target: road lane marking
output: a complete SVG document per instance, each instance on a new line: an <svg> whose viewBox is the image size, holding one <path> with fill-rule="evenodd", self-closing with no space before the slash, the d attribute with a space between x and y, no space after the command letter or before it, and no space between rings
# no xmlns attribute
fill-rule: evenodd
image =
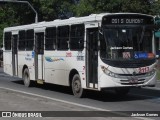
<svg viewBox="0 0 160 120"><path fill-rule="evenodd" d="M0 89L3 89L11 91L25 94L34 96L43 98L55 101L69 104L77 106L86 108L95 110L100 111L107 111L122 115L126 115L127 114L123 113L114 112L110 110L96 107L89 106L77 103L67 101L55 98L45 96L41 95L28 92L16 90L14 89L4 87L0 87ZM153 119L152 119L144 117L131 117L133 118L145 120L155 120Z"/></svg>

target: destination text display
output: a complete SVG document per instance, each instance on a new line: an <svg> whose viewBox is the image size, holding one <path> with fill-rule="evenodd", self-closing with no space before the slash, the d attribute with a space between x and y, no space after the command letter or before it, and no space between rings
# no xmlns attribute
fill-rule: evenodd
<svg viewBox="0 0 160 120"><path fill-rule="evenodd" d="M122 25L120 24L133 25L149 25L154 24L154 20L153 17L149 16L142 15L128 14L130 15L126 14L123 15L119 14L121 15L117 14L119 15L112 15L104 16L102 21L102 25L110 24L111 25L115 25L119 24Z"/></svg>
<svg viewBox="0 0 160 120"><path fill-rule="evenodd" d="M111 23L114 24L143 24L144 19L129 19L123 18L121 19L117 18L113 18L112 20L111 18Z"/></svg>

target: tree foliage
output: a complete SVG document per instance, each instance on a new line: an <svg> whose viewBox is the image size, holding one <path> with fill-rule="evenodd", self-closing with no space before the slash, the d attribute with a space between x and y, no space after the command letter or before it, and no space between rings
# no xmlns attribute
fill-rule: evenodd
<svg viewBox="0 0 160 120"><path fill-rule="evenodd" d="M81 0L77 6L76 4L75 11L76 15L81 16L85 15L89 15L90 13L94 13L111 12L129 12L144 13L148 13L150 10L150 3L149 5L148 1L140 0Z"/></svg>
<svg viewBox="0 0 160 120"><path fill-rule="evenodd" d="M95 13L114 12L131 12L149 14L155 15L159 15L160 13L160 0L156 2L150 2L153 0L28 0L38 13L39 21L51 21L55 19L65 19L72 16L84 16ZM0 43L2 43L2 39L3 29L5 27L26 24L34 23L35 21L35 14L27 4L13 3L8 3L0 2Z"/></svg>

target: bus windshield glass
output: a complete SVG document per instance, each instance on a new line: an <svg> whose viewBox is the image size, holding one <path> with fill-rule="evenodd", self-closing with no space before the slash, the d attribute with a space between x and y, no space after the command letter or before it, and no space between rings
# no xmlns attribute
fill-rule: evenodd
<svg viewBox="0 0 160 120"><path fill-rule="evenodd" d="M149 59L154 58L154 54L152 52L152 29L147 28L149 27L140 26L136 27L134 25L133 29L132 27L117 27L119 28L112 27L108 27L103 29L103 36L101 39L101 57L104 59L113 60L117 60L136 59Z"/></svg>

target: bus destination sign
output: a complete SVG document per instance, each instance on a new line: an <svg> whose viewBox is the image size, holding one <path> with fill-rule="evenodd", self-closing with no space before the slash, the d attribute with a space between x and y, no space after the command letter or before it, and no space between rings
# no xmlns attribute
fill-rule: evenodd
<svg viewBox="0 0 160 120"><path fill-rule="evenodd" d="M130 18L132 19L126 18L120 18L122 19L117 18L113 18L112 20L111 18L111 24L143 24L144 19L134 19Z"/></svg>
<svg viewBox="0 0 160 120"><path fill-rule="evenodd" d="M108 24L109 26L109 24L113 25L118 24L135 25L141 25L150 24L154 24L154 20L152 16L138 15L140 14L136 15L138 14L114 14L116 15L111 15L105 16L103 17L102 22L103 25Z"/></svg>

